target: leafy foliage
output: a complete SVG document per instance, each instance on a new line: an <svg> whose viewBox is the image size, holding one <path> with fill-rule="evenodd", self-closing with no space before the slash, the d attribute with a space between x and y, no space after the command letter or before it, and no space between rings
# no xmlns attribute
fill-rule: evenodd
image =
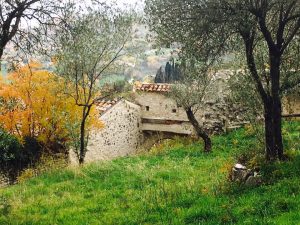
<svg viewBox="0 0 300 225"><path fill-rule="evenodd" d="M28 65L20 68L11 74L9 82L2 83L0 91L0 109L1 107L0 119L3 129L13 135L16 135L23 144L31 146L30 148L40 149L39 145L42 145L43 151L48 154L67 153L67 145L76 143L79 135L79 128L81 113L80 107L77 106L74 99L65 93L65 87L63 79L50 72L42 70L40 64L32 62ZM100 128L102 125L98 118L97 110L93 107L91 110L91 115L87 123L87 128L95 127Z"/></svg>
<svg viewBox="0 0 300 225"><path fill-rule="evenodd" d="M1 126L4 130L0 139L1 169L7 176L14 180L20 171L29 166L34 167L43 157L50 156L52 157L59 156L67 157L69 148L78 145L78 138L80 135L80 128L81 108L75 104L75 100L65 93L65 86L63 78L59 77L52 73L41 69L41 64L32 61L29 65L19 68L14 72L9 75L9 80L2 82L0 90L0 122ZM101 128L102 124L98 118L97 110L93 106L87 124L87 129L97 128Z"/></svg>
<svg viewBox="0 0 300 225"><path fill-rule="evenodd" d="M74 11L70 10L75 19L67 22L63 28L57 30L57 47L56 51L57 61L57 73L64 77L66 84L66 90L71 97L75 100L76 105L81 108L80 127L79 139L74 146L80 165L84 162L85 155L87 150L86 147L88 142L89 132L87 128L87 122L96 101L100 99L104 99L112 94L112 89L106 90L98 85L101 78L105 75L109 74L118 67L117 59L125 53L126 46L131 36L131 27L133 20L132 16L129 12L121 11L104 3L102 4L96 4L95 8L88 7L84 7L79 9L73 8ZM81 11L84 8L87 12L82 15Z"/></svg>
<svg viewBox="0 0 300 225"><path fill-rule="evenodd" d="M41 66L37 63L32 63L27 66L21 67L10 75L10 82L2 85L0 90L1 104L1 109L0 120L3 128L12 134L18 136L20 140L26 137L36 138L39 141L47 145L54 142L64 142L68 140L68 131L66 128L68 123L76 123L79 111L72 98L68 98L63 92L62 78L61 80L53 74L47 71L41 70Z"/></svg>
<svg viewBox="0 0 300 225"><path fill-rule="evenodd" d="M281 94L283 90L290 89L299 83L299 79L295 79L299 73L299 63L300 6L298 1L292 0L284 1L280 0L264 1L266 0L249 1L236 0L232 1L216 0L188 1L168 0L164 1L154 0L146 0L146 11L149 17L148 21L154 31L156 31L159 42L165 44L177 42L181 46L181 55L192 55L200 61L213 61L225 58L231 54L238 55L243 55L244 66L240 69L244 70L251 75L253 85L258 93L264 110L265 128L266 157L271 161L278 158L283 160L283 150L281 120ZM258 97L255 93L253 97Z"/></svg>
<svg viewBox="0 0 300 225"><path fill-rule="evenodd" d="M172 87L171 96L176 100L177 104L183 107L184 109L193 108L194 114L204 105L205 101L209 100L213 94L215 90L214 89L214 72L211 70L209 70L209 66L202 62L194 58L182 58L179 67L181 71L182 75L182 80L176 83Z"/></svg>
<svg viewBox="0 0 300 225"><path fill-rule="evenodd" d="M8 177L12 176L16 170L18 170L20 166L20 162L22 161L22 146L18 139L12 135L0 129L0 174L5 175Z"/></svg>

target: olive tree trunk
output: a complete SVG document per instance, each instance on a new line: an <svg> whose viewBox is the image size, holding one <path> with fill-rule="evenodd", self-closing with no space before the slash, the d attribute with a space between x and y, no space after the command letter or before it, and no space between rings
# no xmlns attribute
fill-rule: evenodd
<svg viewBox="0 0 300 225"><path fill-rule="evenodd" d="M258 73L254 57L254 38L249 35L244 35L244 40L246 51L247 64L251 75L256 84L257 90L262 100L264 108L265 137L266 159L272 161L278 159L283 160L283 151L282 130L281 126L282 120L281 116L282 112L280 92L280 72L281 58L282 54L275 50L269 50L270 68L270 73L269 75L271 83L271 89L266 91Z"/></svg>
<svg viewBox="0 0 300 225"><path fill-rule="evenodd" d="M187 116L189 120L194 128L198 137L202 138L204 142L204 151L207 152L211 152L212 146L211 140L209 136L203 129L200 125L195 116L191 108L187 108L186 111Z"/></svg>
<svg viewBox="0 0 300 225"><path fill-rule="evenodd" d="M89 115L92 105L87 105L89 106L84 106L83 109L82 119L80 127L80 145L79 160L78 158L79 162L80 165L84 163L84 161L87 149L86 148L86 130L85 128L87 119Z"/></svg>

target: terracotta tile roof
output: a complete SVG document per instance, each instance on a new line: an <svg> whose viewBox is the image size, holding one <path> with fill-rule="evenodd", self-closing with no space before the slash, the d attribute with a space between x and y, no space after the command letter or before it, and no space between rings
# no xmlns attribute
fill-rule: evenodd
<svg viewBox="0 0 300 225"><path fill-rule="evenodd" d="M155 92L169 92L171 88L171 84L161 83L141 83L143 84L138 84L134 87L136 91Z"/></svg>
<svg viewBox="0 0 300 225"><path fill-rule="evenodd" d="M102 114L109 110L111 108L118 103L121 99L115 99L111 100L104 99L97 101L96 102L95 104L97 108L100 112L100 114Z"/></svg>

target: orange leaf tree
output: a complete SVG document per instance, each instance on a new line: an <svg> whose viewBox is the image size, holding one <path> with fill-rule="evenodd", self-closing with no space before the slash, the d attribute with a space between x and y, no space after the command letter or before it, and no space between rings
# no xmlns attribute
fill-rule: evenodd
<svg viewBox="0 0 300 225"><path fill-rule="evenodd" d="M9 80L1 83L0 90L0 126L10 133L17 136L21 140L25 137L30 137L38 140L46 148L50 150L52 145L59 143L64 145L74 140L74 134L78 133L76 130L80 124L81 112L80 108L75 104L75 100L64 93L64 82L61 78L50 72L42 69L39 63L32 62L28 65L20 68L9 75ZM100 122L97 122L97 114L94 108L87 125L99 125Z"/></svg>

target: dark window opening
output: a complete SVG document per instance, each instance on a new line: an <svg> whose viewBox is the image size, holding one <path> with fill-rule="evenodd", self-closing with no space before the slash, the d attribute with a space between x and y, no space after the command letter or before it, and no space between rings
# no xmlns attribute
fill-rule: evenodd
<svg viewBox="0 0 300 225"><path fill-rule="evenodd" d="M178 111L176 109L172 109L172 112L175 113Z"/></svg>
<svg viewBox="0 0 300 225"><path fill-rule="evenodd" d="M149 111L150 109L150 107L148 106L146 106L146 111Z"/></svg>

